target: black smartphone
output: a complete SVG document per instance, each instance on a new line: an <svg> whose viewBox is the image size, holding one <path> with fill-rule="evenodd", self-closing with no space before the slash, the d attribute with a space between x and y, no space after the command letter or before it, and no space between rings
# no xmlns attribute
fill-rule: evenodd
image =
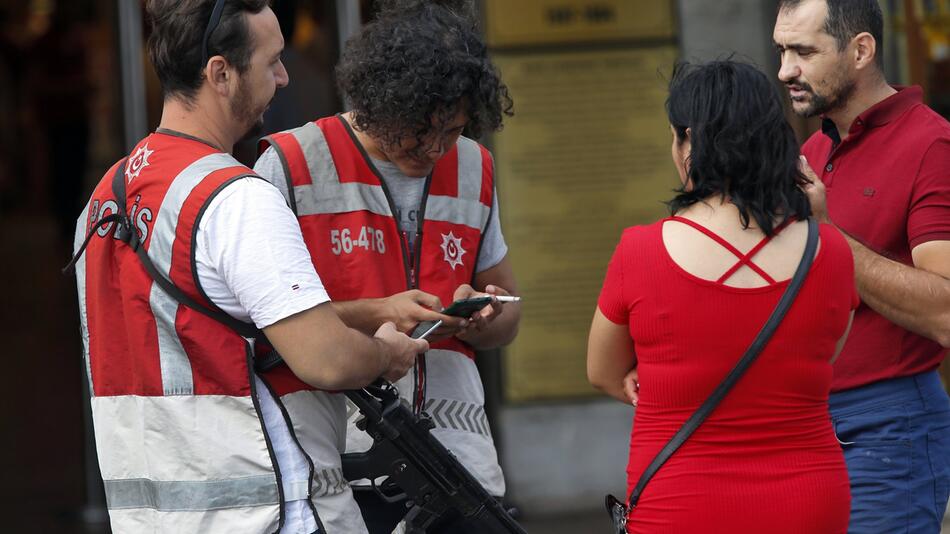
<svg viewBox="0 0 950 534"><path fill-rule="evenodd" d="M481 296L467 299L457 300L441 312L446 315L457 317L468 318L474 313L480 310L489 304L492 300L492 296ZM437 328L441 325L441 321L426 321L418 325L409 336L415 339L423 339L433 332Z"/></svg>
<svg viewBox="0 0 950 534"><path fill-rule="evenodd" d="M467 318L491 303L492 296L480 296L454 301L449 307L444 309L441 313L451 316Z"/></svg>

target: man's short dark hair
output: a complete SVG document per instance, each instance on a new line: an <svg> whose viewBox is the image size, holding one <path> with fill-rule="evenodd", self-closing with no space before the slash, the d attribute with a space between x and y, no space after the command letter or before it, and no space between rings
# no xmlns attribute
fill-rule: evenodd
<svg viewBox="0 0 950 534"><path fill-rule="evenodd" d="M166 98L175 96L186 102L192 102L204 78L202 59L202 40L216 0L148 0L146 10L151 28L147 48ZM225 0L220 21L210 37L208 44L208 56L221 55L242 74L249 66L253 45L244 13L257 14L269 5L269 0Z"/></svg>
<svg viewBox="0 0 950 534"><path fill-rule="evenodd" d="M883 21L882 11L877 0L825 0L827 7L827 15L824 25L824 31L833 37L836 41L839 52L844 50L853 38L860 33L867 32L871 34L876 43L875 62L879 68L883 70L883 52L884 48ZM779 11L794 9L804 0L779 0Z"/></svg>
<svg viewBox="0 0 950 534"><path fill-rule="evenodd" d="M356 126L385 145L393 146L404 139L415 137L421 142L433 126L451 119L457 111L465 111L469 118L466 133L474 137L500 128L504 115L511 115L512 102L507 89L489 58L487 50L471 17L453 2L399 2L401 9L384 9L376 20L347 42L336 71L339 88L349 101Z"/></svg>

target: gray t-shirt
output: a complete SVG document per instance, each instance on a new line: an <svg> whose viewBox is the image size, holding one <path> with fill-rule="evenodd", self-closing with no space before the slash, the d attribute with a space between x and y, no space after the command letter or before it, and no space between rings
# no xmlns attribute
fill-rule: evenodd
<svg viewBox="0 0 950 534"><path fill-rule="evenodd" d="M425 183L425 179L409 177L399 171L398 167L390 162L375 160L371 161L380 172L395 205L399 229L407 234L411 242L414 238L417 227L417 216L420 208ZM476 267L476 272L482 272L497 265L506 255L508 249L500 227L497 189L493 197L493 204L490 221L484 236ZM289 198L284 170L276 151L270 146L260 157L254 166L255 172L278 187L285 198Z"/></svg>

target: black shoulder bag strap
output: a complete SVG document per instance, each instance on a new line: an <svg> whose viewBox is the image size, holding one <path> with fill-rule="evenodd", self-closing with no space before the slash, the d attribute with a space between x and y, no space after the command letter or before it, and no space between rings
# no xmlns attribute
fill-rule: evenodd
<svg viewBox="0 0 950 534"><path fill-rule="evenodd" d="M655 457L642 474L632 491L625 506L610 494L606 498L606 506L619 532L625 532L626 519L629 513L637 504L644 488L659 469L707 418L752 364L773 335L791 306L808 273L815 256L819 237L818 224L813 218L809 218L806 246L799 264L790 282L772 313L741 359L698 409L689 417L683 425Z"/></svg>
<svg viewBox="0 0 950 534"><path fill-rule="evenodd" d="M83 243L70 262L63 270L65 274L70 271L83 253L94 233L105 224L113 222L117 224L116 236L132 248L140 260L149 276L170 296L178 302L228 327L235 332L245 338L264 338L263 334L255 325L239 321L221 310L209 308L198 302L182 291L171 281L157 270L140 241L140 237L126 211L126 186L124 172L127 162L127 158L118 165L112 180L112 190L118 207L117 212L97 221L90 230ZM255 362L255 366L260 370L269 368L265 362ZM271 353L276 356L276 351Z"/></svg>

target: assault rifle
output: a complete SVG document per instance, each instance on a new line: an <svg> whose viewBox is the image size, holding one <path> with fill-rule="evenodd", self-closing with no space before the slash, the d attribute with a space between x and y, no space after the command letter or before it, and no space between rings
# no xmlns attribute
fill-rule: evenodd
<svg viewBox="0 0 950 534"><path fill-rule="evenodd" d="M426 414L415 415L393 385L380 379L366 388L344 392L363 415L356 425L373 437L374 444L368 452L343 455L343 476L349 480L368 479L372 481L383 476L389 477L380 488L373 482L374 488L386 500L407 499L408 512L405 518L408 534L424 533L426 529L447 512L454 509L462 516L478 523L483 533L490 534L526 534L503 507L429 431L435 426ZM382 491L397 492L386 496Z"/></svg>

